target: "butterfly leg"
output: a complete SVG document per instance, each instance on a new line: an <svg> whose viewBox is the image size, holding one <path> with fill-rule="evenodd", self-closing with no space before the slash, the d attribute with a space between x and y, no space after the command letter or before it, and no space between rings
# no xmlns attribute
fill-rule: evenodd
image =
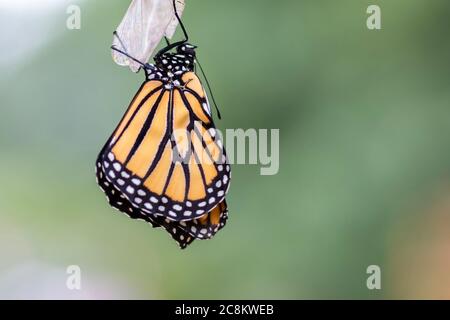
<svg viewBox="0 0 450 320"><path fill-rule="evenodd" d="M145 63L130 55L127 51L124 44L123 43L118 34L115 30L113 33L113 34L118 40L123 50L116 47L115 45L111 46L111 49L115 51L120 53L125 56L141 65L144 69L145 70L153 70L156 68L155 67L148 63Z"/></svg>

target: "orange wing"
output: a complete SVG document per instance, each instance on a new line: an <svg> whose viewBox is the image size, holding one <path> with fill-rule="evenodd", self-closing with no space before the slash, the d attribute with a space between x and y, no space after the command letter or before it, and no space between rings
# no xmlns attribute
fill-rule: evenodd
<svg viewBox="0 0 450 320"><path fill-rule="evenodd" d="M165 217L171 221L187 221L202 218L208 213L211 218L217 215L213 209L223 202L230 180L230 167L227 161L226 155L210 114L207 97L198 77L192 72L188 72L183 77L179 86L167 85L158 80L147 81L138 92L118 126L98 157L107 180L122 194L131 205L149 214ZM220 212L225 212L225 208L218 206ZM213 232L207 231L205 236Z"/></svg>

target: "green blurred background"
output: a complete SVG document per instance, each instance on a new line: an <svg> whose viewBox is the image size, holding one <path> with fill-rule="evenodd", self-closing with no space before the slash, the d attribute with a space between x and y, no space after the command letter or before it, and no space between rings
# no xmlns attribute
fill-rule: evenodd
<svg viewBox="0 0 450 320"><path fill-rule="evenodd" d="M258 166L234 165L232 186L228 197L230 216L227 227L211 241L198 241L182 252L166 233L130 219L110 208L94 180L94 162L97 154L143 80L143 74L134 74L112 62L109 48L114 30L129 5L129 0L71 1L81 7L81 30L67 30L66 0L1 0L0 5L1 52L0 61L0 298L65 298L210 299L401 298L450 298L450 81L449 2L445 0L398 0L394 1L324 0L245 1L188 0L184 20L220 105L224 120L217 123L220 128L280 128L280 172L274 176L260 176ZM71 291L66 288L66 267L73 264L82 267L82 291ZM368 5L379 4L382 11L382 31L369 31L366 26ZM366 268L373 264L381 266L382 290L368 290Z"/></svg>

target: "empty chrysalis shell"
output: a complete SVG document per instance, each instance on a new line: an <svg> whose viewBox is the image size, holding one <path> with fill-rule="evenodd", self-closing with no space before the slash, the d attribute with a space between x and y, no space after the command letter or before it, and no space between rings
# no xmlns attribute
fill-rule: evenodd
<svg viewBox="0 0 450 320"><path fill-rule="evenodd" d="M170 39L174 34L178 24L177 20L174 13L173 0L132 0L132 1L124 17L116 30L118 37L114 36L113 42L113 46L126 52L131 56L144 63L148 61L161 40L165 36ZM133 72L137 72L141 66L138 63L128 58L119 52L112 50L113 61L122 66L129 66ZM185 4L185 0L176 0L177 13L181 17Z"/></svg>

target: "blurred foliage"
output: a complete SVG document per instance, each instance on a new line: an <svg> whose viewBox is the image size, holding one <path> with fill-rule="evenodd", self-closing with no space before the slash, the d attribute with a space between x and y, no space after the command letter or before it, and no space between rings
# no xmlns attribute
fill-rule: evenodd
<svg viewBox="0 0 450 320"><path fill-rule="evenodd" d="M415 281L415 273L402 272L409 264L397 258L404 255L402 239L408 239L408 248L421 227L420 221L432 218L427 209L449 179L450 95L450 43L448 39L450 2L443 0L343 1L285 1L188 0L184 20L220 105L224 120L217 123L220 128L280 128L280 173L274 176L260 176L258 166L234 165L232 186L229 195L230 219L226 228L210 241L198 241L182 252L164 231L154 230L141 221L133 221L109 207L95 182L94 163L97 154L145 76L114 65L109 52L113 31L128 6L128 0L82 2L82 29L72 31L65 29L66 10L52 14L53 29L40 37L52 39L42 48L30 51L24 61L4 67L0 75L0 147L0 172L3 182L0 187L0 296L10 297L15 284L3 285L10 272L31 261L55 268L55 289L46 296L55 296L64 291L65 267L71 264L80 265L93 297L104 297L96 282L112 284L107 296L125 298L247 298L385 298L420 297L413 285L406 287L401 284ZM366 289L366 267L372 264L380 265L384 274L381 292ZM366 26L368 4L379 4L382 11L382 31L369 31ZM37 296L43 296L36 276L33 285ZM15 42L29 41L25 32L17 35ZM18 290L15 296L26 297L29 293ZM444 188L443 197L450 196L449 189ZM21 19L20 15L4 19ZM396 237L399 232L410 236Z"/></svg>

